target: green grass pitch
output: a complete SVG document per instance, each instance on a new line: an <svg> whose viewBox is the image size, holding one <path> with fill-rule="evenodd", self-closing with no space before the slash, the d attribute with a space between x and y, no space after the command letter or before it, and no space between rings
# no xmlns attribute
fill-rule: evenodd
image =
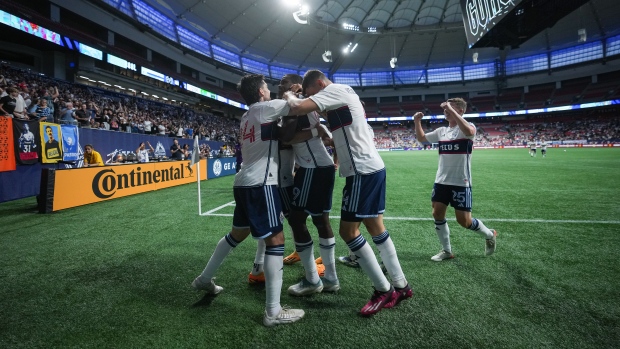
<svg viewBox="0 0 620 349"><path fill-rule="evenodd" d="M247 285L247 275L252 265L256 244L250 238L238 246L219 269L216 282L225 288L222 294L206 301L188 285L205 266L218 240L230 229L231 216L198 216L196 183L44 215L36 213L34 197L0 204L0 348L461 348L615 348L620 347L620 149L550 149L546 158L531 158L526 150L475 150L473 157L473 215L499 232L496 255L484 257L484 241L477 235L458 226L452 212L448 216L456 259L439 263L429 260L440 249L431 219L430 194L437 167L437 151L382 153L388 170L386 225L395 243L404 272L416 292L413 298L367 319L356 314L372 293L371 282L360 270L337 265L342 288L337 294L320 294L307 298L292 298L285 290L302 276L302 265L285 266L282 304L306 309L306 317L296 324L272 328L263 328L264 289ZM232 201L232 176L202 182L203 213ZM337 178L332 215L339 216L343 179ZM346 245L337 237L337 255L346 254ZM285 227L288 254L292 249L289 226ZM231 214L230 205L213 213ZM331 220L337 232L338 219Z"/></svg>

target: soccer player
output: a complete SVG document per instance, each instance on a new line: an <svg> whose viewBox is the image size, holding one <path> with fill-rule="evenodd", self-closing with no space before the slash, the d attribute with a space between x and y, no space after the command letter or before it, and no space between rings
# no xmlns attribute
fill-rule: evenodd
<svg viewBox="0 0 620 349"><path fill-rule="evenodd" d="M294 175L296 152L290 142L298 142L303 148L307 142L320 141L320 137L315 138L310 130L303 130L304 126L309 126L310 123L303 124L303 122L298 124L296 116L287 116L282 119L278 126L278 133L280 138L278 155L279 159L278 186L284 215L293 229L295 237L295 231L299 234L307 234L310 239L305 222L307 217L304 213L296 214L296 221L291 222L291 203L294 196L294 184L298 177ZM253 284L264 282L263 264L265 245L259 241L252 271L248 277L248 283ZM320 280L319 278L325 276L325 267L320 256L314 263L304 267L309 280L317 284ZM302 83L302 76L291 74L283 77L278 87L280 99L284 92L288 91L293 82ZM283 259L284 264L293 264L301 260L300 255L296 251ZM333 188L333 178L332 180L332 190L327 194L322 188L320 193L313 193L314 196L328 197L331 206L331 195ZM334 264L328 274L328 279L337 281ZM327 290L332 291L339 289L339 283L333 281ZM327 212L327 226L332 232ZM329 249L333 250L334 244L326 243ZM320 292L317 287L314 292ZM310 254L314 258L313 250ZM306 294L313 293L306 290ZM322 224L323 231L326 225ZM318 133L322 128L315 131ZM325 160L319 158L320 162ZM333 232L330 237L333 239ZM332 179L334 172L332 170Z"/></svg>
<svg viewBox="0 0 620 349"><path fill-rule="evenodd" d="M440 127L426 135L421 124L423 113L419 112L414 115L416 138L419 142L438 143L439 155L439 163L431 198L432 204L432 214L435 221L435 229L443 249L430 259L437 262L454 258L450 242L450 231L445 217L448 205L454 207L457 222L462 226L477 233L485 238L485 255L491 255L495 251L497 231L489 229L479 220L471 216L472 203L471 180L471 157L476 130L475 126L465 120L462 116L466 110L467 104L462 98L452 98L441 104L445 117L448 122L448 127Z"/></svg>
<svg viewBox="0 0 620 349"><path fill-rule="evenodd" d="M290 142L295 156L295 161L299 166L294 178L290 207L289 223L293 231L296 249L305 270L305 277L298 283L289 287L288 293L295 296L303 296L324 291L329 292L334 292L340 289L335 266L335 240L329 220L329 214L332 203L332 195L335 179L335 168L333 160L327 151L322 139L319 135L319 130L323 132L319 116L315 111L298 117L292 116L284 117L281 138L284 142ZM324 278L320 278L314 259L314 244L306 224L307 216L311 216L313 223L318 230L320 253L321 259L325 272ZM304 81L300 75L288 74L281 79L279 87L280 96L289 90L293 84L300 84ZM304 130L310 130L310 138L304 137ZM298 142L298 137L302 137L306 140Z"/></svg>
<svg viewBox="0 0 620 349"><path fill-rule="evenodd" d="M263 239L266 246L264 265L266 300L266 308L262 324L268 327L283 324L288 324L300 320L304 315L304 310L284 308L280 306L284 245L284 239L282 222L283 218L281 204L277 189L278 165L276 157L278 149L276 129L279 118L289 113L289 107L284 100L271 100L269 88L260 74L245 75L240 81L238 89L249 108L242 118L240 128L242 138L243 166L235 177L233 190L236 204L231 231L220 240L204 270L192 283L194 289L203 290L210 294L218 294L224 289L214 283L213 277L227 255L251 233L255 239Z"/></svg>
<svg viewBox="0 0 620 349"><path fill-rule="evenodd" d="M283 95L291 107L291 115L304 115L313 111L327 111L327 119L338 157L340 175L347 178L343 194L339 233L350 249L357 256L357 260L363 270L373 283L375 290L369 302L360 310L361 314L367 316L375 314L383 308L391 308L404 299L412 297L413 293L402 271L393 242L383 223L383 215L385 208L385 197L386 173L384 164L376 149L365 119L365 112L358 96L350 86L332 83L323 73L317 70L310 70L305 74L302 86L296 85ZM359 226L363 222L380 252L381 257L385 264L392 281L392 286L383 273L371 247L360 233ZM310 98L298 99L293 92L302 92Z"/></svg>
<svg viewBox="0 0 620 349"><path fill-rule="evenodd" d="M532 138L532 140L528 142L528 147L529 145L530 151L529 152L531 157L536 157L536 143Z"/></svg>
<svg viewBox="0 0 620 349"><path fill-rule="evenodd" d="M546 156L547 148L547 143L544 139L542 140L541 141L541 153L543 158L547 157Z"/></svg>

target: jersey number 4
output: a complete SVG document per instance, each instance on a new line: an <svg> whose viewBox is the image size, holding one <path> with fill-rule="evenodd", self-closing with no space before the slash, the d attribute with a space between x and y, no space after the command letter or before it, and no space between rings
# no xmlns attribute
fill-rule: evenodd
<svg viewBox="0 0 620 349"><path fill-rule="evenodd" d="M246 120L243 131L243 140L249 139L250 143L253 143L255 140L255 128L253 125L249 130L247 129L248 123Z"/></svg>

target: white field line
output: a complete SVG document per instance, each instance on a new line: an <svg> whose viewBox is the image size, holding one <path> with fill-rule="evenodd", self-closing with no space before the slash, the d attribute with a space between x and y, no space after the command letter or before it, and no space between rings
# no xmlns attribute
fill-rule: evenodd
<svg viewBox="0 0 620 349"><path fill-rule="evenodd" d="M535 219L514 219L492 218L481 218L479 219L485 222L504 222L527 223L561 223L584 224L620 224L620 221L616 220L607 220L603 221L589 220L557 220ZM223 205L201 214L201 216L231 217L233 217L233 214L229 214L213 213L227 206L235 206L234 201ZM426 217L425 218L413 217L394 217L384 216L384 220L411 221L432 221L435 219ZM330 219L340 219L340 216L330 216Z"/></svg>

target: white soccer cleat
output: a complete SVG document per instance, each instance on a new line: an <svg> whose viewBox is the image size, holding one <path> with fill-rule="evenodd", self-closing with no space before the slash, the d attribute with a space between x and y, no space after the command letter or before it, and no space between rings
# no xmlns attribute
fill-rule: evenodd
<svg viewBox="0 0 620 349"><path fill-rule="evenodd" d="M206 292L207 294L211 294L216 295L223 291L223 287L218 286L214 282L214 278L213 278L207 282L203 282L200 278L201 277L198 277L192 282L191 287L197 291L201 290Z"/></svg>
<svg viewBox="0 0 620 349"><path fill-rule="evenodd" d="M444 251L446 250L441 250L440 252L435 255L431 257L431 260L436 262L440 262L447 259L451 259L455 257L454 256L451 252Z"/></svg>
<svg viewBox="0 0 620 349"><path fill-rule="evenodd" d="M305 277L298 283L293 285L288 288L288 293L294 296L304 296L322 292L324 287L322 282L319 278L319 282L315 284L310 283Z"/></svg>
<svg viewBox="0 0 620 349"><path fill-rule="evenodd" d="M323 284L323 292L336 292L340 290L340 287L339 280L332 281L323 277L322 276L321 280Z"/></svg>
<svg viewBox="0 0 620 349"><path fill-rule="evenodd" d="M496 230L492 229L491 230L493 233L493 237L490 239L486 239L485 242L485 254L488 256L493 254L495 250L496 246L496 240L497 234Z"/></svg>
<svg viewBox="0 0 620 349"><path fill-rule="evenodd" d="M302 309L292 309L283 307L277 315L273 317L269 317L265 311L263 322L263 324L268 327L272 327L277 325L294 323L304 317L305 313Z"/></svg>

